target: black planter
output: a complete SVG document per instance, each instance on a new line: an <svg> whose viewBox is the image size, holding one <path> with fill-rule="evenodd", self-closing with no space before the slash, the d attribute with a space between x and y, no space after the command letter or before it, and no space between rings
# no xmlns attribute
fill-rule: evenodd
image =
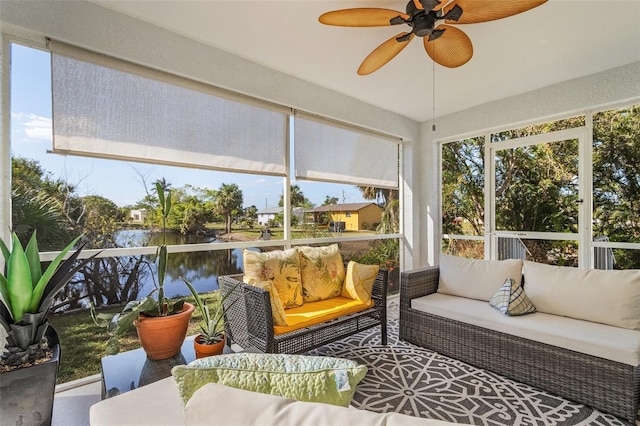
<svg viewBox="0 0 640 426"><path fill-rule="evenodd" d="M46 334L50 347L53 351L53 356L51 360L45 363L0 374L0 413L1 419L0 423L8 425L38 426L51 425L54 395L60 357L60 346L58 336L54 328L50 326Z"/></svg>

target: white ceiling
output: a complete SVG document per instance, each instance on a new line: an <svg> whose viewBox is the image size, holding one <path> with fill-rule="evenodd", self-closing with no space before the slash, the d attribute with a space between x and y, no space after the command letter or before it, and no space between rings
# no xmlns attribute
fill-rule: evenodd
<svg viewBox="0 0 640 426"><path fill-rule="evenodd" d="M434 98L436 117L506 97L635 62L640 60L640 0L552 0L527 12L504 19L485 23L457 26L470 36L474 47L474 58L460 68L450 69L435 65L435 91L433 62L426 54L421 40L417 38L393 60L370 76L357 76L356 70L363 59L382 42L409 27L342 28L322 25L316 20L320 14L332 10L357 7L377 7L405 11L406 1L373 0L327 1L298 0L280 1L257 0L211 1L167 0L93 0L102 5L269 67L421 122L434 117Z"/></svg>

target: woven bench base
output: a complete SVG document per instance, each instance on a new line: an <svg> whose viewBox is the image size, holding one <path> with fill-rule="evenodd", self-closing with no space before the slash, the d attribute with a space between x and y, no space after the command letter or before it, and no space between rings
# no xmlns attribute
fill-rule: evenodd
<svg viewBox="0 0 640 426"><path fill-rule="evenodd" d="M628 420L635 423L640 403L640 368L548 345L414 310L404 305L400 313L400 338L407 341L445 355L561 396Z"/></svg>

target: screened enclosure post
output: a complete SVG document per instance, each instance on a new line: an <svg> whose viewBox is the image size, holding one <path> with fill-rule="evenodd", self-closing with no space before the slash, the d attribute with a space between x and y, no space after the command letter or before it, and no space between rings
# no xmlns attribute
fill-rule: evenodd
<svg viewBox="0 0 640 426"><path fill-rule="evenodd" d="M4 241L8 241L10 236L11 222L11 171L10 138L10 61L11 49L8 36L0 31L0 103L0 174L1 178L0 185L0 236ZM3 262L0 258L0 267L3 267Z"/></svg>

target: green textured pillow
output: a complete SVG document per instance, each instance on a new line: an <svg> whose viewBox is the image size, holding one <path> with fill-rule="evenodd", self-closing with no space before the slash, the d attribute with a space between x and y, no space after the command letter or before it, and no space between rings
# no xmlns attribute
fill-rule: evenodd
<svg viewBox="0 0 640 426"><path fill-rule="evenodd" d="M536 312L536 308L531 302L525 293L521 285L517 283L514 279L508 278L501 287L490 300L490 305L496 308L504 314L511 316L523 315Z"/></svg>
<svg viewBox="0 0 640 426"><path fill-rule="evenodd" d="M358 383L366 376L367 368L350 360L329 357L276 354L236 353L198 359L185 366L177 366L172 369L172 374L177 384L184 405L198 389L208 383L213 382L241 389L281 396L307 402L322 402L346 407L350 404Z"/></svg>

